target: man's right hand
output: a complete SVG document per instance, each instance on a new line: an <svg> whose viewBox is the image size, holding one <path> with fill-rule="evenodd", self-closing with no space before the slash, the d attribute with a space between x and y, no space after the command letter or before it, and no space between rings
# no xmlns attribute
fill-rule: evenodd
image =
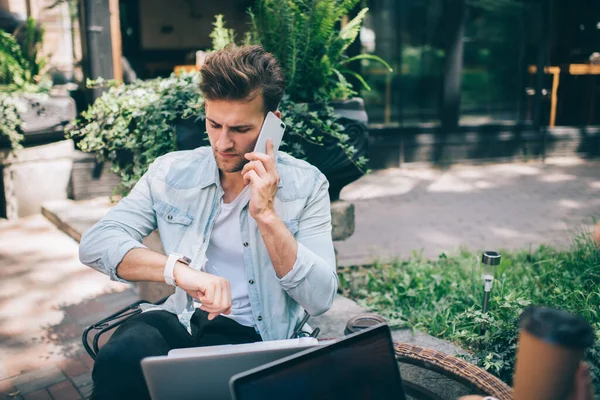
<svg viewBox="0 0 600 400"><path fill-rule="evenodd" d="M192 297L201 303L200 309L209 312L208 319L211 320L221 314L229 314L231 311L231 306L232 302L230 284L228 280L218 276L195 270L178 261L174 268L173 273L177 286L186 291Z"/></svg>

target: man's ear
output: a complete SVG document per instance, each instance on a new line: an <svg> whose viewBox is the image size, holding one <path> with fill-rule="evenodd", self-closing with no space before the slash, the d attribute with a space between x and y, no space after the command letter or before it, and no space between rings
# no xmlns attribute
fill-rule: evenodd
<svg viewBox="0 0 600 400"><path fill-rule="evenodd" d="M273 113L277 118L281 119L281 112L279 110L275 110Z"/></svg>

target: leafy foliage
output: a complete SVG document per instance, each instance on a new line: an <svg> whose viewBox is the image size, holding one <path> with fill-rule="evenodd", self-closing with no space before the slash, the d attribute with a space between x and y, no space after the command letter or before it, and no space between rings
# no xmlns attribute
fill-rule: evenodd
<svg viewBox="0 0 600 400"><path fill-rule="evenodd" d="M18 91L36 92L40 91L40 83L47 88L49 84L49 80L42 76L42 72L46 64L46 59L38 54L41 47L44 33L43 29L37 26L36 21L29 17L26 23L18 28L13 35L0 29L0 91Z"/></svg>
<svg viewBox="0 0 600 400"><path fill-rule="evenodd" d="M212 49L215 51L225 48L229 44L235 41L235 33L233 29L226 29L222 13L215 16L215 21L213 24L214 27L212 31L209 36L212 40Z"/></svg>
<svg viewBox="0 0 600 400"><path fill-rule="evenodd" d="M389 65L379 57L366 54L351 58L346 57L345 52L358 36L362 22L368 10L364 8L340 30L341 21L357 6L360 0L258 0L249 11L251 22L250 36L252 42L260 44L280 61L285 74L289 96L292 101L310 103L346 99L357 93L344 75L352 75L365 85L364 78L347 68L350 62L368 58L382 63L391 71Z"/></svg>
<svg viewBox="0 0 600 400"><path fill-rule="evenodd" d="M18 113L20 109L21 105L17 100L16 97L10 94L0 92L0 121L3 121L0 125L0 136L5 136L8 140L12 151L15 152L22 148L21 143L24 138L20 130L21 120Z"/></svg>
<svg viewBox="0 0 600 400"><path fill-rule="evenodd" d="M517 319L527 305L543 305L567 310L581 316L591 323L600 339L600 251L586 233L575 236L572 248L568 251L559 251L545 245L534 251L504 252L502 264L497 269L488 315L482 314L483 284L477 255L464 251L455 256L441 255L438 260L430 261L417 255L405 261L344 269L340 274L341 286L346 294L388 318L393 325L406 325L452 341L472 351L474 362L510 384L512 380L518 333ZM600 340L586 354L598 393L600 393ZM486 324L485 334L479 335L482 321Z"/></svg>
<svg viewBox="0 0 600 400"><path fill-rule="evenodd" d="M0 29L0 122L0 136L7 138L12 152L18 151L24 138L21 132L20 127L22 122L19 116L22 105L18 100L18 96L33 96L37 94L47 92L51 86L51 82L43 73L46 63L46 59L39 55L44 33L42 28L38 27L34 19L30 18L12 34Z"/></svg>
<svg viewBox="0 0 600 400"><path fill-rule="evenodd" d="M76 120L73 127L67 131L67 136L76 140L79 148L86 152L94 152L101 161L110 161L114 172L120 175L122 181L119 190L124 193L128 192L156 158L176 149L174 124L179 118L203 117L202 111L203 99L198 90L199 73L192 73L144 81L138 80L128 85L119 84L113 81L105 81L87 82L93 86L108 86L108 90Z"/></svg>

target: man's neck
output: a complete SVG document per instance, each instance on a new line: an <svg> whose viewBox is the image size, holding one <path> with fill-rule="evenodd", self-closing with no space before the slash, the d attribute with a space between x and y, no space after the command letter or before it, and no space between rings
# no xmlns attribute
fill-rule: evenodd
<svg viewBox="0 0 600 400"><path fill-rule="evenodd" d="M220 171L220 181L224 192L223 199L223 203L231 203L239 194L245 186L241 172L227 173Z"/></svg>

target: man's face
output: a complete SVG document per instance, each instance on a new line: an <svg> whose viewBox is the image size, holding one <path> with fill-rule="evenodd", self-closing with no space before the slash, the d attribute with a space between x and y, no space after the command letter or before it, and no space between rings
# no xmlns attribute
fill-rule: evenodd
<svg viewBox="0 0 600 400"><path fill-rule="evenodd" d="M206 122L206 127L217 165L222 172L231 173L241 171L248 160L244 159L245 154L253 151L256 142L264 119L263 98L260 94L250 101L242 100L210 100L205 100Z"/></svg>

